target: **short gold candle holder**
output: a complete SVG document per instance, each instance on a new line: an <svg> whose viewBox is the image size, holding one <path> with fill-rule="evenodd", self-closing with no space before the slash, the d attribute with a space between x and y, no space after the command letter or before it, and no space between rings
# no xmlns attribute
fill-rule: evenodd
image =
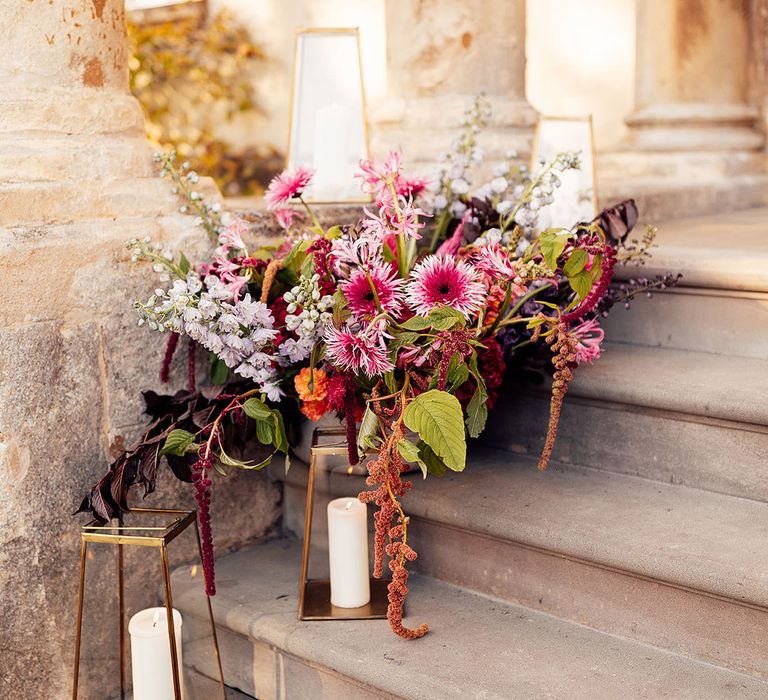
<svg viewBox="0 0 768 700"><path fill-rule="evenodd" d="M116 545L118 588L118 607L120 678L120 699L124 700L126 691L124 658L125 644L123 546L158 547L161 556L164 592L164 605L166 609L174 692L174 700L182 700L181 672L176 648L169 558L167 548L170 543L189 526L194 524L199 552L202 566L202 550L196 511L168 509L132 508L130 513L136 516L137 521L149 521L149 524L126 526L122 525L102 524L95 520L89 522L81 528L81 550L76 640L74 662L72 699L77 700L86 568L89 543L102 543ZM221 700L225 700L226 694L217 636L210 599L206 596L214 648L220 679Z"/></svg>
<svg viewBox="0 0 768 700"><path fill-rule="evenodd" d="M308 579L315 478L315 471L320 457L347 456L346 434L344 428L316 428L313 432L311 447L306 502L304 537L301 572L298 616L301 621L373 619L383 619L387 617L388 595L388 580L370 578L370 600L368 604L355 608L341 608L331 604L330 579Z"/></svg>

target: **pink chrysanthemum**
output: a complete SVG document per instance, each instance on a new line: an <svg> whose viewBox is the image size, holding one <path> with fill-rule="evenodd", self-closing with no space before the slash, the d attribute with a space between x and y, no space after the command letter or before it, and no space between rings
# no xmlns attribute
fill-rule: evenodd
<svg viewBox="0 0 768 700"><path fill-rule="evenodd" d="M376 302L376 297L382 309L393 315L398 314L402 310L403 290L403 280L397 277L393 268L388 265L378 265L370 267L367 277L365 270L357 267L352 273L349 279L342 284L342 290L347 300L349 308L356 319L370 318L378 313ZM373 292L372 285L376 293L375 298Z"/></svg>
<svg viewBox="0 0 768 700"><path fill-rule="evenodd" d="M383 334L377 327L371 326L361 332L353 333L347 324L340 331L330 325L323 335L327 348L326 356L339 369L357 373L362 372L371 377L392 371L395 368L388 355Z"/></svg>
<svg viewBox="0 0 768 700"><path fill-rule="evenodd" d="M585 362L590 364L601 356L601 345L604 338L604 332L600 326L597 319L595 318L583 322L570 330L570 333L578 339L578 345L576 349L576 362L579 364Z"/></svg>
<svg viewBox="0 0 768 700"><path fill-rule="evenodd" d="M300 195L309 184L313 175L313 170L301 166L292 171L284 171L272 179L265 193L265 200L267 201L269 208L273 210L281 207L290 200Z"/></svg>
<svg viewBox="0 0 768 700"><path fill-rule="evenodd" d="M484 286L478 281L479 275L468 263L444 256L430 255L414 267L410 281L407 286L406 299L409 306L417 315L426 316L433 309L442 305L448 306L460 312L466 317L479 310L485 301Z"/></svg>

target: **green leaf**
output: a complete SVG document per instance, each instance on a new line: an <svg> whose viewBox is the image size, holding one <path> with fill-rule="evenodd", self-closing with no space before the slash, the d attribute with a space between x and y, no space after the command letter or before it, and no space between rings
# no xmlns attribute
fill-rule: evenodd
<svg viewBox="0 0 768 700"><path fill-rule="evenodd" d="M212 354L210 374L211 382L214 386L220 386L225 384L228 378L229 370L226 364L221 359Z"/></svg>
<svg viewBox="0 0 768 700"><path fill-rule="evenodd" d="M564 274L569 277L579 274L586 266L589 260L589 255L585 250L577 248L572 252L564 266L563 269Z"/></svg>
<svg viewBox="0 0 768 700"><path fill-rule="evenodd" d="M577 295L579 299L585 298L591 289L593 284L591 272L587 270L582 270L580 273L568 278L569 284L570 286Z"/></svg>
<svg viewBox="0 0 768 700"><path fill-rule="evenodd" d="M275 409L272 413L275 428L274 433L274 439L273 443L277 451L283 452L284 454L288 453L289 446L282 415L280 411Z"/></svg>
<svg viewBox="0 0 768 700"><path fill-rule="evenodd" d="M419 316L414 316L399 325L403 328L410 331L417 331L424 330L430 327L430 322L427 318Z"/></svg>
<svg viewBox="0 0 768 700"><path fill-rule="evenodd" d="M161 450L159 455L166 455L170 454L178 456L183 456L193 444L195 440L195 435L185 430L179 429L174 429L169 433Z"/></svg>
<svg viewBox="0 0 768 700"><path fill-rule="evenodd" d="M379 428L379 421L378 417L372 409L370 402L366 407L365 411L363 415L357 438L357 444L358 454L363 455L370 447L367 439L378 434Z"/></svg>
<svg viewBox="0 0 768 700"><path fill-rule="evenodd" d="M284 268L297 269L303 263L307 248L309 247L310 243L305 240L301 240L293 246L284 260L283 265Z"/></svg>
<svg viewBox="0 0 768 700"><path fill-rule="evenodd" d="M458 353L452 357L448 370L448 388L450 392L455 390L467 381L470 372L469 368Z"/></svg>
<svg viewBox="0 0 768 700"><path fill-rule="evenodd" d="M341 226L335 225L328 229L325 237L332 240L342 237L342 230Z"/></svg>
<svg viewBox="0 0 768 700"><path fill-rule="evenodd" d="M467 415L465 421L470 437L477 438L484 430L488 414L487 403L487 394L484 388L478 387L472 397L467 407Z"/></svg>
<svg viewBox="0 0 768 700"><path fill-rule="evenodd" d="M438 477L444 476L448 468L445 464L424 441L420 440L417 444L422 461L426 466L428 473Z"/></svg>
<svg viewBox="0 0 768 700"><path fill-rule="evenodd" d="M423 474L423 478L426 479L428 472L427 464L422 460L419 452L419 448L416 444L404 439L399 439L397 445L398 451L403 460L410 463L416 463L421 469Z"/></svg>
<svg viewBox="0 0 768 700"><path fill-rule="evenodd" d="M385 374L384 373L383 377L385 384L387 388L390 393L396 393L399 388L395 379L394 372L389 372Z"/></svg>
<svg viewBox="0 0 768 700"><path fill-rule="evenodd" d="M594 283L598 281L602 274L603 255L597 255L593 257L592 263L590 271Z"/></svg>
<svg viewBox="0 0 768 700"><path fill-rule="evenodd" d="M264 404L264 402L255 397L251 397L242 404L242 408L246 415L255 420L268 420L272 413L272 410Z"/></svg>
<svg viewBox="0 0 768 700"><path fill-rule="evenodd" d="M396 258L394 252L388 245L384 245L381 252L383 257L386 262L394 262Z"/></svg>
<svg viewBox="0 0 768 700"><path fill-rule="evenodd" d="M562 233L564 229L547 229L540 234L539 239L540 248L545 261L549 268L553 271L557 269L557 260L564 251L570 237L570 233Z"/></svg>
<svg viewBox="0 0 768 700"><path fill-rule="evenodd" d="M179 266L180 271L185 275L188 273L191 268L190 262L186 257L183 252L180 253Z"/></svg>
<svg viewBox="0 0 768 700"><path fill-rule="evenodd" d="M466 463L466 444L462 408L456 397L444 391L430 390L418 396L408 404L404 413L404 422L408 428L418 433L420 437L444 462L448 468L454 471L462 471Z"/></svg>
<svg viewBox="0 0 768 700"><path fill-rule="evenodd" d="M261 444L268 445L272 444L274 440L274 434L273 421L270 415L270 419L266 420L256 420L256 434L257 438Z"/></svg>
<svg viewBox="0 0 768 700"><path fill-rule="evenodd" d="M253 471L259 471L270 464L275 453L271 453L268 457L255 465L252 461L246 462L232 458L227 455L222 451L219 459L224 465L248 470Z"/></svg>
<svg viewBox="0 0 768 700"><path fill-rule="evenodd" d="M458 324L462 324L466 323L466 319L462 313L448 306L441 306L432 310L426 319L430 321L430 324L435 330L440 331L448 330Z"/></svg>

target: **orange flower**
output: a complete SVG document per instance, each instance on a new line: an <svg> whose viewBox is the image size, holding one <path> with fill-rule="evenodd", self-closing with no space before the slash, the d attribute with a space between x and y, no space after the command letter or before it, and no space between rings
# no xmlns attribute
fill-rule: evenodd
<svg viewBox="0 0 768 700"><path fill-rule="evenodd" d="M485 317L484 318L484 324L487 326L491 326L495 321L497 319L500 308L504 301L506 294L505 290L495 284L490 287L488 294Z"/></svg>
<svg viewBox="0 0 768 700"><path fill-rule="evenodd" d="M318 421L323 415L329 411L329 406L327 400L312 400L308 401L303 401L300 409L303 414L312 421Z"/></svg>
<svg viewBox="0 0 768 700"><path fill-rule="evenodd" d="M328 377L324 371L316 368L313 370L307 367L302 369L295 378L294 382L299 398L304 402L325 402L328 394Z"/></svg>

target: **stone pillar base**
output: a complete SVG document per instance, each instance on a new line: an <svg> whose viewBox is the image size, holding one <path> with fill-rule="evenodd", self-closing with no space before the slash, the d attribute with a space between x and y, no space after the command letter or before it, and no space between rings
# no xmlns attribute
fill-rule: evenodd
<svg viewBox="0 0 768 700"><path fill-rule="evenodd" d="M625 119L630 129L629 146L633 148L654 151L672 151L757 150L763 145L763 136L753 128L759 115L757 108L744 104L672 103L655 105L638 110Z"/></svg>

